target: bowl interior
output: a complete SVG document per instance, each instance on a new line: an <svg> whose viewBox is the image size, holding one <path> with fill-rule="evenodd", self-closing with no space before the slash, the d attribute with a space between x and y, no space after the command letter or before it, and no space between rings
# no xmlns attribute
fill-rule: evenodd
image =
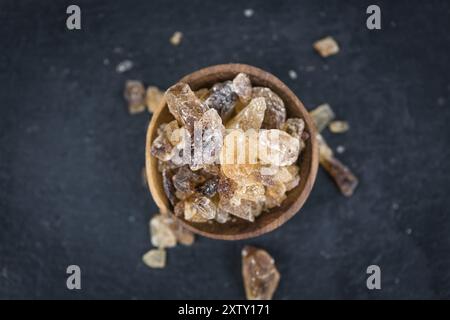
<svg viewBox="0 0 450 320"><path fill-rule="evenodd" d="M184 77L181 81L188 83L193 90L204 88L209 88L216 83L233 79L238 73L243 72L249 75L253 86L263 86L269 88L279 95L285 104L288 117L298 117L305 120L305 130L310 134L310 138L306 141L306 148L302 151L298 163L300 167L300 181L299 185L287 193L287 198L282 205L260 215L253 223L238 218L236 222L223 224L215 223L195 223L187 221L182 218L177 218L185 227L196 233L212 238L232 240L254 237L273 230L285 222L299 211L309 194L315 180L318 163L318 154L314 127L307 111L303 105L290 89L277 78L265 71L251 66L239 64L228 64L215 66L202 69ZM165 194L162 185L162 178L157 169L158 161L150 155L151 144L156 137L156 131L160 124L168 122L174 119L166 105L160 107L160 111L154 114L148 129L146 147L146 168L151 192L156 203L162 211L172 211Z"/></svg>

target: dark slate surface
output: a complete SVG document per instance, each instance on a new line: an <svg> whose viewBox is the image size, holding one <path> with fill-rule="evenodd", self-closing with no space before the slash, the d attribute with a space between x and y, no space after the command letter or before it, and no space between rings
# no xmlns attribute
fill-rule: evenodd
<svg viewBox="0 0 450 320"><path fill-rule="evenodd" d="M382 8L382 31L371 32L365 28L367 1L251 1L76 1L82 8L82 31L70 32L65 29L66 8L70 1L0 1L0 298L186 298L193 299L244 298L240 272L240 249L247 243L267 248L276 259L282 277L276 299L332 298L450 298L449 144L450 130L449 24L450 6L447 1L376 1ZM324 102L331 103L339 118L350 121L352 131L343 135L325 134L332 146L343 145L347 151L340 157L360 177L361 183L352 199L343 198L324 172L320 170L314 190L302 212L278 230L251 241L223 242L200 238L192 248L178 247L168 252L168 267L163 270L152 270L141 264L141 255L150 248L147 221L156 208L149 193L141 184L140 171L144 163L144 141L149 115L128 116L122 97L124 80L134 78L165 88L184 75L201 67L227 62L243 62L266 69L284 80L309 108ZM311 49L312 41L326 35L333 35L343 49L337 56L324 60ZM365 289L366 266L377 263L382 269L382 290L375 292ZM67 291L65 269L70 264L79 264L82 270L82 291ZM136 67L124 74L116 74L115 65L125 59L131 59ZM179 47L170 46L168 39L175 30L182 30L185 36ZM243 17L244 8L253 8L256 14L251 18ZM292 81L287 74L292 68L300 76Z"/></svg>

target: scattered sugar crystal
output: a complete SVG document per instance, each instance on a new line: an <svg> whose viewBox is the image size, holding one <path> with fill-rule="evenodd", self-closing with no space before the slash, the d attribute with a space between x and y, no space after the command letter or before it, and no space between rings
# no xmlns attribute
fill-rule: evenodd
<svg viewBox="0 0 450 320"><path fill-rule="evenodd" d="M297 79L298 76L296 71L294 70L289 70L289 77L293 80Z"/></svg>
<svg viewBox="0 0 450 320"><path fill-rule="evenodd" d="M123 73L132 69L134 65L132 61L130 60L125 60L121 62L116 66L116 72L119 73Z"/></svg>
<svg viewBox="0 0 450 320"><path fill-rule="evenodd" d="M164 92L163 92L157 87L153 86L149 86L146 91L146 95L145 99L147 108L150 113L154 113L161 104L164 96Z"/></svg>
<svg viewBox="0 0 450 320"><path fill-rule="evenodd" d="M341 145L338 145L336 148L336 152L339 154L341 154L345 152L345 147Z"/></svg>
<svg viewBox="0 0 450 320"><path fill-rule="evenodd" d="M348 122L344 121L336 120L335 121L331 121L328 126L331 132L334 133L343 133L348 131L349 130L349 126Z"/></svg>
<svg viewBox="0 0 450 320"><path fill-rule="evenodd" d="M310 112L310 114L312 117L317 129L319 133L335 118L335 115L329 104L324 104L320 105Z"/></svg>
<svg viewBox="0 0 450 320"><path fill-rule="evenodd" d="M158 248L167 248L174 247L177 241L175 236L172 230L167 224L163 215L159 214L154 216L150 221L150 225L151 241L153 245Z"/></svg>
<svg viewBox="0 0 450 320"><path fill-rule="evenodd" d="M134 80L128 80L125 85L124 96L128 104L128 110L130 114L136 114L145 111L144 95L145 97L145 90L142 82Z"/></svg>
<svg viewBox="0 0 450 320"><path fill-rule="evenodd" d="M144 254L142 258L142 259L145 264L151 268L164 268L166 264L166 251L163 249L153 249Z"/></svg>
<svg viewBox="0 0 450 320"><path fill-rule="evenodd" d="M280 274L277 269L273 258L269 255L267 251L246 245L242 251L242 274L247 300L271 300L278 286L280 278Z"/></svg>
<svg viewBox="0 0 450 320"><path fill-rule="evenodd" d="M343 195L348 197L352 196L359 182L355 175L351 172L349 168L335 158L332 150L320 134L317 135L317 140L319 144L319 159L320 163L323 167L333 179L337 185Z"/></svg>
<svg viewBox="0 0 450 320"><path fill-rule="evenodd" d="M250 8L246 9L244 11L244 16L248 18L252 17L254 14L254 10Z"/></svg>
<svg viewBox="0 0 450 320"><path fill-rule="evenodd" d="M317 41L313 44L314 49L324 58L333 55L337 54L339 51L339 47L337 43L332 37L329 36Z"/></svg>
<svg viewBox="0 0 450 320"><path fill-rule="evenodd" d="M178 46L180 44L183 37L183 36L182 32L176 31L171 37L170 39L170 43L174 46Z"/></svg>
<svg viewBox="0 0 450 320"><path fill-rule="evenodd" d="M190 231L185 228L171 216L167 215L168 216L164 216L164 222L172 231L175 236L178 243L188 246L192 245L195 239L194 234Z"/></svg>

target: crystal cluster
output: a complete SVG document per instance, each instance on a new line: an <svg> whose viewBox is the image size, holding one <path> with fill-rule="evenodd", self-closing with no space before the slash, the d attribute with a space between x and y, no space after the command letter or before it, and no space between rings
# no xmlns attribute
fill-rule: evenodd
<svg viewBox="0 0 450 320"><path fill-rule="evenodd" d="M193 91L188 84L178 83L168 89L164 96L168 107L175 120L160 126L151 148L151 154L159 160L159 170L162 175L163 188L169 201L173 207L174 214L194 223L224 223L236 221L235 217L252 222L265 211L281 205L286 198L286 193L297 186L300 180L298 158L309 136L304 130L306 126L302 118L287 118L286 108L282 99L268 87L253 87L249 76L241 72L234 79L215 84L211 87Z"/></svg>

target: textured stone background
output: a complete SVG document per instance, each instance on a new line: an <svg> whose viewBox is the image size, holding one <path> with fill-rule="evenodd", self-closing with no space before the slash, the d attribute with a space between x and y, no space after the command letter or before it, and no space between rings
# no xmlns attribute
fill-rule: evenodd
<svg viewBox="0 0 450 320"><path fill-rule="evenodd" d="M328 298L450 298L449 144L450 130L449 23L450 5L447 1L376 1L382 8L382 30L370 32L365 28L366 10L371 1L164 1L76 1L82 8L82 31L70 32L65 29L65 9L72 1L1 1L0 9L0 298L222 298L237 299L244 298L240 272L240 249L247 243L267 248L276 259L282 277L276 299ZM304 209L284 226L269 234L249 241L223 242L200 238L192 248L178 247L168 252L168 264L165 270L152 270L141 264L141 255L150 248L147 222L156 209L149 193L141 184L140 171L144 163L144 141L149 115L128 116L122 97L124 80L136 79L165 88L187 73L205 66L229 62L243 62L266 69L285 81L309 109L323 102L331 103L339 118L350 121L351 132L341 135L324 134L333 146L344 145L347 151L339 157L352 168L362 182L351 200L342 197L326 174L321 169L314 189ZM335 37L343 49L338 55L324 60L313 51L311 43L326 34ZM65 289L65 267L76 263L82 267L82 292L72 292ZM370 292L365 287L365 268L376 263L382 268L382 291ZM135 67L125 74L116 74L115 65L125 59L133 60ZM180 47L172 47L167 39L178 29L185 34ZM252 18L245 18L242 11L251 7L256 11ZM292 69L298 73L298 80L289 79L288 72Z"/></svg>

